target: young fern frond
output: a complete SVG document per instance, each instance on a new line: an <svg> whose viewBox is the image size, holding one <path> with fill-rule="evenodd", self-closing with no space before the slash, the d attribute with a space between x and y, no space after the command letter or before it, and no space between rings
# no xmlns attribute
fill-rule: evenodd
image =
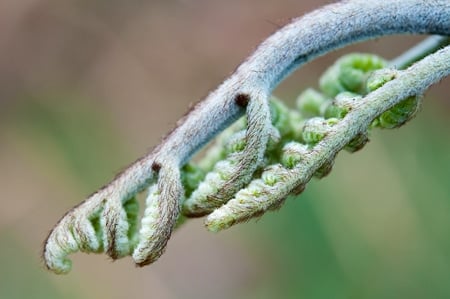
<svg viewBox="0 0 450 299"><path fill-rule="evenodd" d="M368 61L381 60L373 55L352 54L339 59L320 79L322 92L336 96L333 101L320 93L310 89L300 96L298 106L301 114L315 115L304 122L301 140L287 143L284 147L280 162L266 167L260 178L254 180L245 188L239 191L233 199L209 215L206 220L206 225L210 231L217 231L258 216L269 210L279 206L289 194L301 192L313 175L320 178L328 174L338 152L343 149L353 152L362 148L367 141L370 129L374 127L387 128L396 128L404 124L415 115L420 105L422 90L405 98L396 97L396 93L389 90L398 85L404 88L414 88L413 86L404 84L402 78L412 79L414 70L427 63L433 63L431 56L404 71L384 69L367 74L347 67L348 62ZM435 54L450 57L450 48L448 47ZM441 71L449 73L447 65L440 63ZM368 93L361 95L352 92L358 91ZM439 67L439 60L432 68ZM378 68L387 64L376 64ZM378 107L369 107L375 103ZM384 112L380 114L381 105ZM353 73L352 77L347 75Z"/></svg>
<svg viewBox="0 0 450 299"><path fill-rule="evenodd" d="M145 265L154 261L163 253L181 211L187 216L209 215L205 223L210 230L216 231L279 207L289 193L302 191L312 175L322 177L330 171L336 154L345 147L351 151L358 150L366 143L369 127L397 127L412 117L419 107L421 94L431 85L449 74L450 48L446 47L418 62L405 70L380 72L371 79L367 79L373 70L386 67L384 60L361 56L356 60L345 58L341 75L330 79L336 86L321 83L324 95L309 90L309 100L300 101L298 111L288 109L277 101L269 101L272 90L295 69L321 55L351 43L392 34L429 34L450 35L450 3L446 0L394 0L386 2L369 2L361 0L350 0L329 5L295 20L269 37L234 73L177 123L177 127L153 151L130 166L109 184L92 195L64 216L50 233L45 243L44 257L47 268L57 273L68 273L71 265L67 255L77 251L92 252L106 252L113 260L131 254L137 265ZM224 130L245 113L247 124L224 134L219 143L197 166L190 161L192 156L218 133ZM135 195L145 189L149 190L144 216L138 226ZM449 42L442 38L425 47L426 54Z"/></svg>

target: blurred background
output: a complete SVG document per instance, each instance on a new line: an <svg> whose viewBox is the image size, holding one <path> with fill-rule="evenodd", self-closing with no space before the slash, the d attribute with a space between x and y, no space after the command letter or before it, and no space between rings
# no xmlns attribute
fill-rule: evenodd
<svg viewBox="0 0 450 299"><path fill-rule="evenodd" d="M375 131L365 149L355 154L340 153L332 174L320 181L313 180L301 196L289 199L279 211L218 234L207 233L200 220L189 221L174 234L164 255L154 265L136 269L129 257L112 263L105 255L74 254L72 273L60 277L46 271L40 258L42 243L50 229L66 211L112 178L118 171L154 146L188 108L221 82L264 38L294 17L301 15L330 1L255 0L234 1L180 0L162 1L8 0L0 2L0 167L0 298L344 298L450 298L450 122L449 78L429 90L422 113L399 131ZM305 87L317 85L318 75L339 56L350 51L366 51L391 59L421 39L417 37L388 37L350 47L318 59L295 73L274 92L290 104Z"/></svg>

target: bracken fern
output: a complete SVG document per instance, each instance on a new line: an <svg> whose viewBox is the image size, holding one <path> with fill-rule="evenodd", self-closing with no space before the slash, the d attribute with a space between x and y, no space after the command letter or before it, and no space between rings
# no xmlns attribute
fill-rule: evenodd
<svg viewBox="0 0 450 299"><path fill-rule="evenodd" d="M163 252L177 221L185 217L207 216L205 223L209 230L218 231L278 208L289 194L302 192L311 177L324 177L330 172L337 154L343 149L354 152L363 148L369 138L371 130L378 128L397 128L413 118L419 109L425 89L450 74L450 49L448 37L433 37L390 62L371 54L351 54L341 58L325 72L319 81L319 90L308 89L299 96L294 110L271 96L272 90L297 67L323 54L352 43L391 34L429 34L450 35L450 2L446 0L395 0L384 2L354 0L331 4L295 20L272 35L226 80L177 123L176 128L149 154L135 162L111 182L64 215L50 233L45 243L43 255L47 268L57 273L66 273L72 267L68 255L77 251L100 253L105 251L113 260L130 254L138 266L153 263ZM147 189L148 195L145 204L144 215L139 224L136 194ZM194 161L191 156L221 132L205 154Z"/></svg>

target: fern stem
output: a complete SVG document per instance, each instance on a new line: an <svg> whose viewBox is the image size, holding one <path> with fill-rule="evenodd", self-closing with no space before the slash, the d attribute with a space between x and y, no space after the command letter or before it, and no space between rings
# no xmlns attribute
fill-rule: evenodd
<svg viewBox="0 0 450 299"><path fill-rule="evenodd" d="M450 44L450 36L431 36L410 49L394 59L390 61L390 65L398 69L404 69L409 66L415 62L436 51L439 49L444 47Z"/></svg>

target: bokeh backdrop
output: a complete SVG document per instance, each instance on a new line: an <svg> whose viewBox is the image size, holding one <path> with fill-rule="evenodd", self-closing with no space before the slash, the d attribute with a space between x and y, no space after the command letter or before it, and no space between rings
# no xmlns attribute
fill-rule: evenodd
<svg viewBox="0 0 450 299"><path fill-rule="evenodd" d="M235 1L197 0L143 1L57 0L0 0L0 299L32 298L298 298L450 298L450 125L449 78L428 91L423 110L415 120L399 130L373 132L370 144L356 154L340 153L331 174L321 181L313 180L301 196L291 199L278 211L218 234L209 233L203 228L202 220L190 220L174 234L164 255L154 265L136 269L129 257L112 263L105 255L74 254L74 268L68 276L58 276L46 271L40 258L42 243L49 230L65 212L112 178L114 174L156 144L189 107L222 81L254 48L261 40L294 17L301 15L330 1L254 0ZM290 105L305 87L316 86L318 77L328 65L345 52L354 51L374 52L390 59L421 39L395 36L356 45L323 57L299 70L274 92Z"/></svg>

